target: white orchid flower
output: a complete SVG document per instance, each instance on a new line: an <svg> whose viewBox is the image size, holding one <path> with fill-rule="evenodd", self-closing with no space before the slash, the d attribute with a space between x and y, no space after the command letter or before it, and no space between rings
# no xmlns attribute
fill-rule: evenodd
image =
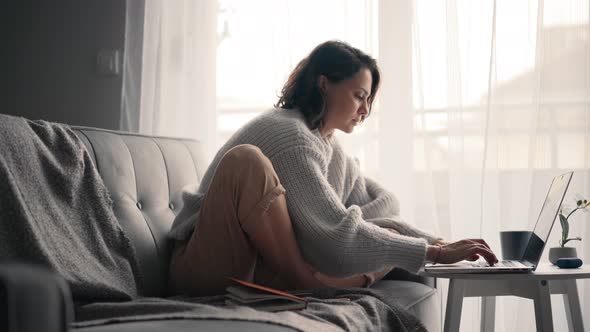
<svg viewBox="0 0 590 332"><path fill-rule="evenodd" d="M577 208L581 209L583 212L590 213L590 199L587 198L580 194L575 194L573 198L575 202Z"/></svg>
<svg viewBox="0 0 590 332"><path fill-rule="evenodd" d="M568 218L573 215L576 211L581 210L586 213L590 213L590 200L579 194L575 194L573 198L576 205L573 206L564 202L560 210L559 218L562 229L562 235L560 241L560 246L563 247L570 241L580 241L583 240L579 237L569 238L569 231L570 227Z"/></svg>
<svg viewBox="0 0 590 332"><path fill-rule="evenodd" d="M578 207L583 204L584 204L585 197L582 195L578 193L577 193L573 195L573 199L577 207L578 205Z"/></svg>

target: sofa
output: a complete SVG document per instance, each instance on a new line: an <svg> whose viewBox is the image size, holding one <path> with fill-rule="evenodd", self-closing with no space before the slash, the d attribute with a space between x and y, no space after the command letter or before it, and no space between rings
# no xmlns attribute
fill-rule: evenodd
<svg viewBox="0 0 590 332"><path fill-rule="evenodd" d="M183 206L181 191L184 186L198 184L207 166L202 144L196 140L150 136L85 127L72 127L77 136L83 141L113 201L114 213L123 229L133 244L144 280L144 297L167 297L167 275L171 246L167 233L175 216ZM231 321L208 319L195 320L187 319L170 319L158 321L118 323L73 329L68 325L73 319L73 303L66 284L54 272L26 263L12 260L0 263L0 331L59 331L72 330L82 332L130 331L288 331L293 329L259 322ZM440 296L435 287L435 280L414 275L396 269L383 280L372 286L376 291L394 293L399 299L399 304L419 318L429 331L441 331L441 315Z"/></svg>

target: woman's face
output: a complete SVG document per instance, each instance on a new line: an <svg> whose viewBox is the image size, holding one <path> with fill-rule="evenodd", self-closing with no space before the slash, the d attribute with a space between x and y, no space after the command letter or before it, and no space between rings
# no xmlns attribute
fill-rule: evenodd
<svg viewBox="0 0 590 332"><path fill-rule="evenodd" d="M335 129L349 133L368 116L369 112L368 98L371 94L372 78L370 70L366 68L362 68L359 72L349 79L335 83L329 82L325 76L320 76L319 81L319 85L325 96L326 108L326 113L323 120L322 135L327 136L331 135Z"/></svg>

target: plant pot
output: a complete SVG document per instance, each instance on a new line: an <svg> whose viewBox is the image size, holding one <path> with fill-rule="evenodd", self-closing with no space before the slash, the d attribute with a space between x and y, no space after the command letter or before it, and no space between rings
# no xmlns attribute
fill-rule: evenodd
<svg viewBox="0 0 590 332"><path fill-rule="evenodd" d="M549 251L549 261L553 264L555 265L557 260L561 258L577 258L577 253L576 248L570 247L552 247Z"/></svg>

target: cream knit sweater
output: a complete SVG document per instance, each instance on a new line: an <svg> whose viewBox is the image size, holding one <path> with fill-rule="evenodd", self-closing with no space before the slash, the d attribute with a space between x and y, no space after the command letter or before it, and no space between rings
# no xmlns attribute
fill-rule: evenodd
<svg viewBox="0 0 590 332"><path fill-rule="evenodd" d="M320 272L333 276L345 276L382 270L387 267L398 267L416 273L424 264L427 244L438 239L403 222L399 216L399 204L394 195L371 180L361 175L357 161L345 155L335 137L323 138L318 130L310 130L306 124L302 113L296 110L273 109L258 116L240 129L221 148L208 168L197 190L183 192L184 207L175 219L169 234L172 239L186 240L190 237L198 221L200 205L213 177L216 168L223 155L232 147L242 144L256 145L271 161L286 192L286 199L296 237L305 260ZM393 228L403 235L397 235L383 228Z"/></svg>

